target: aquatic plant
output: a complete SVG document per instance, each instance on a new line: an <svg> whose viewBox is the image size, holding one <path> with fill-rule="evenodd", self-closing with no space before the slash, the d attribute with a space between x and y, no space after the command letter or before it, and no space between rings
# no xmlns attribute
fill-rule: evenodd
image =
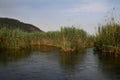
<svg viewBox="0 0 120 80"><path fill-rule="evenodd" d="M5 28L0 29L0 48L3 49L16 49L25 48L27 44L27 33L24 32L18 29L12 30L8 29L4 27Z"/></svg>
<svg viewBox="0 0 120 80"><path fill-rule="evenodd" d="M103 52L113 53L114 54L119 53L120 49L120 33L119 35L120 29L120 24L116 23L112 18L112 20L104 25L98 27L98 33L96 35L95 44L94 42L95 49L100 51Z"/></svg>
<svg viewBox="0 0 120 80"><path fill-rule="evenodd" d="M11 30L7 28L4 28L0 29L0 49L15 49L30 48L36 46L45 45L50 46L54 46L60 48L61 48L62 51L78 51L82 48L86 48L88 45L87 37L88 38L87 32L83 31L85 30L80 29L76 29L76 28L72 26L73 27L62 27L60 31L56 31L42 32L29 33L21 31L20 29Z"/></svg>

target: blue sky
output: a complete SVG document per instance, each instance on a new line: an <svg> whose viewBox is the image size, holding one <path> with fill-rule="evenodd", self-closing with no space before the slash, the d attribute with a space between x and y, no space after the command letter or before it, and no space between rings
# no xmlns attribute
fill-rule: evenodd
<svg viewBox="0 0 120 80"><path fill-rule="evenodd" d="M63 26L72 26L72 25L78 28L81 28L85 30L90 33L94 33L96 28L99 23L104 23L106 18L110 17L112 15L112 11L113 7L115 7L115 11L113 12L116 18L120 19L120 0L0 0L0 17L5 17L14 18L19 20L23 22L30 23L34 25L39 27L41 29L45 31L51 31L60 30L60 27Z"/></svg>

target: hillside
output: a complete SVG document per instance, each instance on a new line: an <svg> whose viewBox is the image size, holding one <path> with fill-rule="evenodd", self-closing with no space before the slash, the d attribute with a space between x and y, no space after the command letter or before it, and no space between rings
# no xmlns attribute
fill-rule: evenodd
<svg viewBox="0 0 120 80"><path fill-rule="evenodd" d="M29 32L44 32L35 26L31 24L21 22L21 21L15 19L7 18L0 18L0 29L4 27L11 29L15 29L18 28L22 30L22 31Z"/></svg>

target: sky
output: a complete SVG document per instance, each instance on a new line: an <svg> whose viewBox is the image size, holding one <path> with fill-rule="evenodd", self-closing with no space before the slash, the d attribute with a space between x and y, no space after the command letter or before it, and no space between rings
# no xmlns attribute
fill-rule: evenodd
<svg viewBox="0 0 120 80"><path fill-rule="evenodd" d="M83 29L87 31L89 33L95 33L95 32L97 28L98 24L101 24L105 22L105 18L106 19L110 18L111 15L118 19L120 19L120 0L0 0L0 17L5 17L17 19L23 22L32 24L40 28L41 30L46 31L53 31L60 30L61 27L68 26L74 26L77 28ZM115 8L115 10L112 9Z"/></svg>

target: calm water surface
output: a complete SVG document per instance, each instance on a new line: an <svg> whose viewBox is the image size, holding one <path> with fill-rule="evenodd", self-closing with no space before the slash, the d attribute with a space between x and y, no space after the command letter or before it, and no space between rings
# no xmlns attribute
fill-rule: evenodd
<svg viewBox="0 0 120 80"><path fill-rule="evenodd" d="M103 57L99 55L93 53L93 49L91 48L90 48L85 51L87 52L81 52L81 54L73 53L75 54L69 54L71 53L66 54L60 53L60 51L56 49L48 52L37 50L29 50L17 52L13 51L9 51L1 52L0 55L0 80L120 80L120 59L115 58L117 59L107 57Z"/></svg>

